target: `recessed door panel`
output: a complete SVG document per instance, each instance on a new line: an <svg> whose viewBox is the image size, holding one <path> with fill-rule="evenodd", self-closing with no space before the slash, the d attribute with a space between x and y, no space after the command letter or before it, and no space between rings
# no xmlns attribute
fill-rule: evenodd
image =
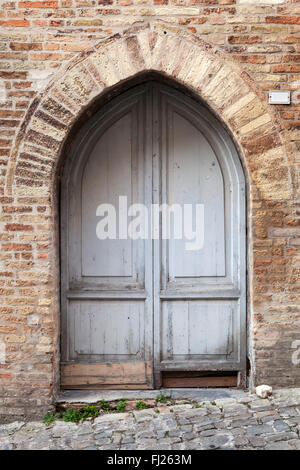
<svg viewBox="0 0 300 470"><path fill-rule="evenodd" d="M116 235L119 229L118 216L119 196L126 197L128 205L132 204L133 186L137 184L137 179L134 173L136 169L136 161L134 161L136 144L137 135L133 132L134 116L129 112L108 128L99 139L92 151L84 168L82 184L82 275L98 277L127 277L136 276L132 247L132 241L128 239L117 239ZM116 225L113 220L109 227L109 221L116 214ZM107 232L107 237L114 237L115 239L108 238L102 238ZM100 232L97 237L97 225Z"/></svg>
<svg viewBox="0 0 300 470"><path fill-rule="evenodd" d="M111 361L130 360L144 360L144 318L145 310L143 301L122 300L124 301L103 300L99 301L93 300L83 302L77 300L70 303L70 322L73 333L74 343L72 346L71 356L73 359L90 360L107 360Z"/></svg>
<svg viewBox="0 0 300 470"><path fill-rule="evenodd" d="M236 321L238 317L239 306L237 302L230 301L216 300L209 301L203 300L185 300L177 301L163 302L162 311L162 342L163 346L162 357L163 361L185 361L186 359L203 360L211 363L216 360L234 358L234 345L235 331L237 327Z"/></svg>
<svg viewBox="0 0 300 470"><path fill-rule="evenodd" d="M175 278L190 277L225 276L225 238L224 215L224 186L222 174L217 157L209 143L199 129L185 117L169 106L168 111L168 121L166 125L168 136L167 175L166 173L168 191L167 196L168 205L181 205L182 225L182 239L172 238L168 245L168 260L170 281Z"/></svg>

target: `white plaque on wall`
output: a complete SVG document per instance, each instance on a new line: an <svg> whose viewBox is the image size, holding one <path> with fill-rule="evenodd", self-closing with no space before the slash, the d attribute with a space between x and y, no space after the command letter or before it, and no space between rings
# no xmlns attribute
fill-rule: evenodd
<svg viewBox="0 0 300 470"><path fill-rule="evenodd" d="M269 91L269 104L286 104L284 105L290 104L290 91Z"/></svg>

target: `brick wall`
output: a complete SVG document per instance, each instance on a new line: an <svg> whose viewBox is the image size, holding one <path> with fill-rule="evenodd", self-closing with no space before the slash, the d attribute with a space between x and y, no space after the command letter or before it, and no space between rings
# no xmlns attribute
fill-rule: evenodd
<svg viewBox="0 0 300 470"><path fill-rule="evenodd" d="M50 1L1 2L0 19L0 126L1 199L0 341L6 344L6 363L0 365L0 416L42 413L53 401L53 396L59 385L59 322L57 216L55 173L59 161L62 145L78 116L103 89L117 82L108 77L105 82L96 69L101 66L101 57L91 55L110 43L107 38L129 38L145 30L151 47L162 57L154 68L167 72L171 60L162 58L168 51L168 38L183 38L192 48L190 65L182 60L190 70L189 76L172 69L171 76L195 89L224 121L238 144L248 180L249 215L248 300L249 351L253 383L265 382L277 386L300 386L300 366L291 364L292 342L300 339L299 295L300 291L299 222L300 103L300 7L298 2L277 0L219 0L60 0ZM209 94L206 82L195 84L201 74L197 66L201 51L207 51L213 78L224 64L231 70L233 88L241 92L229 97L226 108L217 101L224 89L220 80ZM288 106L267 106L267 91L272 89L292 90L292 104ZM145 67L147 52L140 38L138 54L133 48L129 39L126 43L132 63L128 66L140 71ZM113 62L115 69L122 58L120 47ZM239 100L250 93L256 94L254 101ZM157 34L163 47L157 50ZM136 63L140 53L143 58L140 64Z"/></svg>

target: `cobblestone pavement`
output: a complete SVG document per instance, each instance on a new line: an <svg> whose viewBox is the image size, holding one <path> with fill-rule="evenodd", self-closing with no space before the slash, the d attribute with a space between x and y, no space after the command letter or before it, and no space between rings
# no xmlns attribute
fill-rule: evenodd
<svg viewBox="0 0 300 470"><path fill-rule="evenodd" d="M260 399L253 395L245 394L240 398L228 398L202 402L197 408L194 404L183 404L171 406L160 406L156 409L149 409L124 413L113 413L101 415L93 421L85 421L78 424L60 421L47 425L40 422L16 422L0 426L0 449L86 449L133 450L137 449L168 450L223 449L259 449L274 450L279 449L300 450L300 388L276 391L273 397L266 399Z"/></svg>

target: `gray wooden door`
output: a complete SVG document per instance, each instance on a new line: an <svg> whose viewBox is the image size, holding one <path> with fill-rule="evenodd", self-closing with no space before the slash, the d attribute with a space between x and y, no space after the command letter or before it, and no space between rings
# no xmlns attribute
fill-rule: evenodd
<svg viewBox="0 0 300 470"><path fill-rule="evenodd" d="M115 99L84 126L75 141L65 166L62 184L62 363L62 387L69 388L146 388L160 385L163 371L243 370L245 366L245 191L243 173L235 147L216 119L200 104L170 88L150 81ZM116 239L99 239L97 232L99 204L111 204L119 210L119 196L126 196L128 207L135 203L143 204L154 215L152 204L160 206L159 215L150 219L152 239L131 239L117 232L121 215L117 214ZM174 221L176 206L182 208L182 237L178 237L170 220ZM190 230L185 232L187 221L191 221ZM171 208L164 211L161 206Z"/></svg>
<svg viewBox="0 0 300 470"><path fill-rule="evenodd" d="M161 146L156 147L157 162L155 166L154 179L160 187L160 199L162 203L202 205L202 212L197 223L204 225L201 239L202 247L196 250L187 250L188 238L166 240L162 239L155 247L154 320L155 331L154 368L158 385L161 371L239 371L244 369L246 352L245 313L245 190L243 173L236 150L230 138L216 119L201 105L169 88L157 87L154 92L154 103L153 110L157 124L157 135L161 136Z"/></svg>

